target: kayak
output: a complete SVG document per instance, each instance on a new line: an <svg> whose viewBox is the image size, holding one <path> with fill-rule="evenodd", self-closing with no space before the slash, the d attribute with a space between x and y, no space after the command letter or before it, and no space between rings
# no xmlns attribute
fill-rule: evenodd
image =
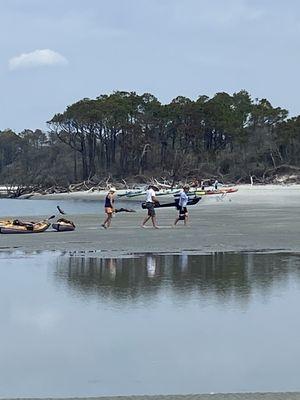
<svg viewBox="0 0 300 400"><path fill-rule="evenodd" d="M10 220L0 220L0 227L7 226L7 225L11 225L12 223L12 221Z"/></svg>
<svg viewBox="0 0 300 400"><path fill-rule="evenodd" d="M52 228L55 230L60 232L73 231L75 230L75 224L71 221L67 220L63 218L59 219L58 219L56 223L52 223Z"/></svg>
<svg viewBox="0 0 300 400"><path fill-rule="evenodd" d="M221 189L219 189L223 192L228 193L234 193L238 191L238 188L231 187L233 188Z"/></svg>
<svg viewBox="0 0 300 400"><path fill-rule="evenodd" d="M188 192L187 195L189 199L192 199L199 196L205 195L205 192L203 191L196 191L198 192L194 191L196 192ZM180 193L174 194L175 201L176 200L178 200L180 196L181 191Z"/></svg>
<svg viewBox="0 0 300 400"><path fill-rule="evenodd" d="M154 205L154 208L159 208L174 207L178 208L179 199L175 199L175 201L171 203L167 203L163 204L157 203ZM188 206L197 204L200 201L201 197L194 197L193 199L189 199L187 204ZM146 209L146 202L143 202L141 206L142 206L143 209Z"/></svg>
<svg viewBox="0 0 300 400"><path fill-rule="evenodd" d="M144 189L131 189L133 190L128 190L123 193L118 193L117 196L120 197L133 197L141 194L145 192Z"/></svg>
<svg viewBox="0 0 300 400"><path fill-rule="evenodd" d="M23 233L21 234L32 233L39 233L43 232L49 228L50 224L48 220L45 220L37 222L23 222L16 220L12 221L9 221L9 223L3 226L0 226L0 233L5 234L16 234Z"/></svg>
<svg viewBox="0 0 300 400"><path fill-rule="evenodd" d="M216 190L214 189L208 189L204 190L200 189L196 189L195 191L191 191L186 194L191 198L194 196L216 195L223 195L229 193L234 193L238 191L238 188L232 187L228 187L230 188L221 188ZM177 198L181 195L179 194L175 194L174 197Z"/></svg>
<svg viewBox="0 0 300 400"><path fill-rule="evenodd" d="M196 190L195 193L197 195L216 195L216 194L220 195L230 193L234 193L238 191L238 188L234 188L233 187L229 188L223 188L215 190L214 189L204 190Z"/></svg>
<svg viewBox="0 0 300 400"><path fill-rule="evenodd" d="M131 198L143 195L144 196L146 195L146 191L142 190L134 192L131 192L125 195L125 197L130 198Z"/></svg>
<svg viewBox="0 0 300 400"><path fill-rule="evenodd" d="M158 197L163 196L170 197L171 199L172 195L180 194L181 190L179 189L162 189L160 190L155 192L155 196ZM135 198L143 196L145 197L146 195L146 190L142 190L138 192L133 192L129 193L124 197L128 198Z"/></svg>
<svg viewBox="0 0 300 400"><path fill-rule="evenodd" d="M163 189L161 190L157 192L156 192L155 196L162 196L173 195L171 194L175 195L180 194L181 190L182 189Z"/></svg>

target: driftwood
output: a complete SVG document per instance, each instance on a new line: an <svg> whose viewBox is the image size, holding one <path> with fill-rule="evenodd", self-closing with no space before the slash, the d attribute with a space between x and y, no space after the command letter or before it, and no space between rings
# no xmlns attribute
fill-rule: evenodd
<svg viewBox="0 0 300 400"><path fill-rule="evenodd" d="M171 173L165 176L155 177L147 177L142 175L138 175L129 179L122 179L116 182L111 175L104 177L93 177L81 182L70 184L65 186L56 184L46 187L40 184L27 186L12 184L6 186L7 197L14 198L22 196L28 198L35 194L46 194L63 193L83 191L88 191L93 192L98 191L109 190L113 185L117 190L124 189L136 188L142 185L147 185L151 184L156 186L160 189L180 188L186 185L193 187L203 184L206 186L212 185L215 179L223 183L238 184L243 183L252 184L279 184L300 183L300 168L293 166L283 164L274 168L268 169L264 171L254 171L244 175L237 179L233 182L221 174L215 176L211 174L201 174L201 180L194 169L194 175L187 174L185 178L180 180L178 179L175 180Z"/></svg>

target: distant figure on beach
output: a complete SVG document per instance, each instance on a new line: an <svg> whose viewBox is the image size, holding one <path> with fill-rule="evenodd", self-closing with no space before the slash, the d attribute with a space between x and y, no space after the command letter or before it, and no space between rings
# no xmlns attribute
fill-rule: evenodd
<svg viewBox="0 0 300 400"><path fill-rule="evenodd" d="M174 225L175 227L179 220L183 220L184 221L184 225L186 225L188 221L188 217L187 204L189 199L188 196L189 188L188 186L184 186L179 198L178 207L179 214L174 223Z"/></svg>
<svg viewBox="0 0 300 400"><path fill-rule="evenodd" d="M113 214L115 210L114 207L114 197L116 190L113 186L109 191L105 199L105 204L104 204L106 216L106 218L102 225L102 227L106 229L110 227Z"/></svg>
<svg viewBox="0 0 300 400"><path fill-rule="evenodd" d="M191 187L196 188L200 187L199 186L199 181L196 179L194 179L191 185Z"/></svg>
<svg viewBox="0 0 300 400"><path fill-rule="evenodd" d="M143 221L141 226L144 228L148 220L151 219L153 227L157 229L160 228L157 226L156 219L156 215L154 207L155 203L159 203L155 192L159 190L156 186L152 185L150 185L147 190L146 193L146 201L147 215Z"/></svg>

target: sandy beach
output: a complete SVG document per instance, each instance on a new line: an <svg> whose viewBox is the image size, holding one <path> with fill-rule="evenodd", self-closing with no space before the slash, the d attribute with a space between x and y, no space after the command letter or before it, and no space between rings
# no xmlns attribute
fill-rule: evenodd
<svg viewBox="0 0 300 400"><path fill-rule="evenodd" d="M157 210L157 218L160 229L154 229L149 225L147 229L139 227L145 215L145 210L140 209L135 213L119 213L113 219L111 228L106 230L100 227L105 214L66 215L73 220L78 228L73 232L60 233L50 230L40 234L18 235L1 235L0 250L18 249L26 251L41 250L55 250L79 252L99 252L102 256L106 256L145 252L178 252L199 253L237 251L272 251L295 252L300 251L299 231L300 227L300 186L240 186L238 192L224 197L216 196L207 196L201 200L199 205L189 207L190 217L190 222L188 227L179 224L176 228L171 227L177 215L176 210L172 208ZM123 204L118 201L117 206ZM85 192L82 196L87 197Z"/></svg>

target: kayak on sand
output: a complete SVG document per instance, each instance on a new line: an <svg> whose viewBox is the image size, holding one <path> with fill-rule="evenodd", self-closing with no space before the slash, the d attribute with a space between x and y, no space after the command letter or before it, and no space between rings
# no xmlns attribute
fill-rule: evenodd
<svg viewBox="0 0 300 400"><path fill-rule="evenodd" d="M216 194L220 195L230 193L234 193L238 191L238 188L234 188L233 187L229 188L223 188L215 190L214 189L204 190L196 190L195 193L197 195L216 195Z"/></svg>
<svg viewBox="0 0 300 400"><path fill-rule="evenodd" d="M35 233L39 233L43 232L47 230L51 224L49 221L54 218L55 218L55 215L53 215L48 218L40 221L35 222L29 221L22 221L17 219L13 220L0 221L0 233L5 234L15 234L22 233L20 234ZM1 225L4 221L6 223L2 225Z"/></svg>
<svg viewBox="0 0 300 400"><path fill-rule="evenodd" d="M24 234L31 233L39 233L43 232L49 228L50 224L49 220L45 220L37 222L22 222L18 220L13 220L15 221L11 221L4 226L0 226L0 233L5 234L16 234L20 233Z"/></svg>
<svg viewBox="0 0 300 400"><path fill-rule="evenodd" d="M56 221L58 222L53 223L52 226L53 229L59 232L74 231L75 229L75 224L71 221L68 220L64 218L61 218Z"/></svg>
<svg viewBox="0 0 300 400"><path fill-rule="evenodd" d="M234 193L238 191L238 188L231 187L229 188L223 188L215 190L216 189L208 189L204 190L200 189L196 189L195 191L191 191L187 193L190 198L191 198L194 196L216 195L224 195L230 193ZM181 195L179 194L175 194L174 197L177 198Z"/></svg>

